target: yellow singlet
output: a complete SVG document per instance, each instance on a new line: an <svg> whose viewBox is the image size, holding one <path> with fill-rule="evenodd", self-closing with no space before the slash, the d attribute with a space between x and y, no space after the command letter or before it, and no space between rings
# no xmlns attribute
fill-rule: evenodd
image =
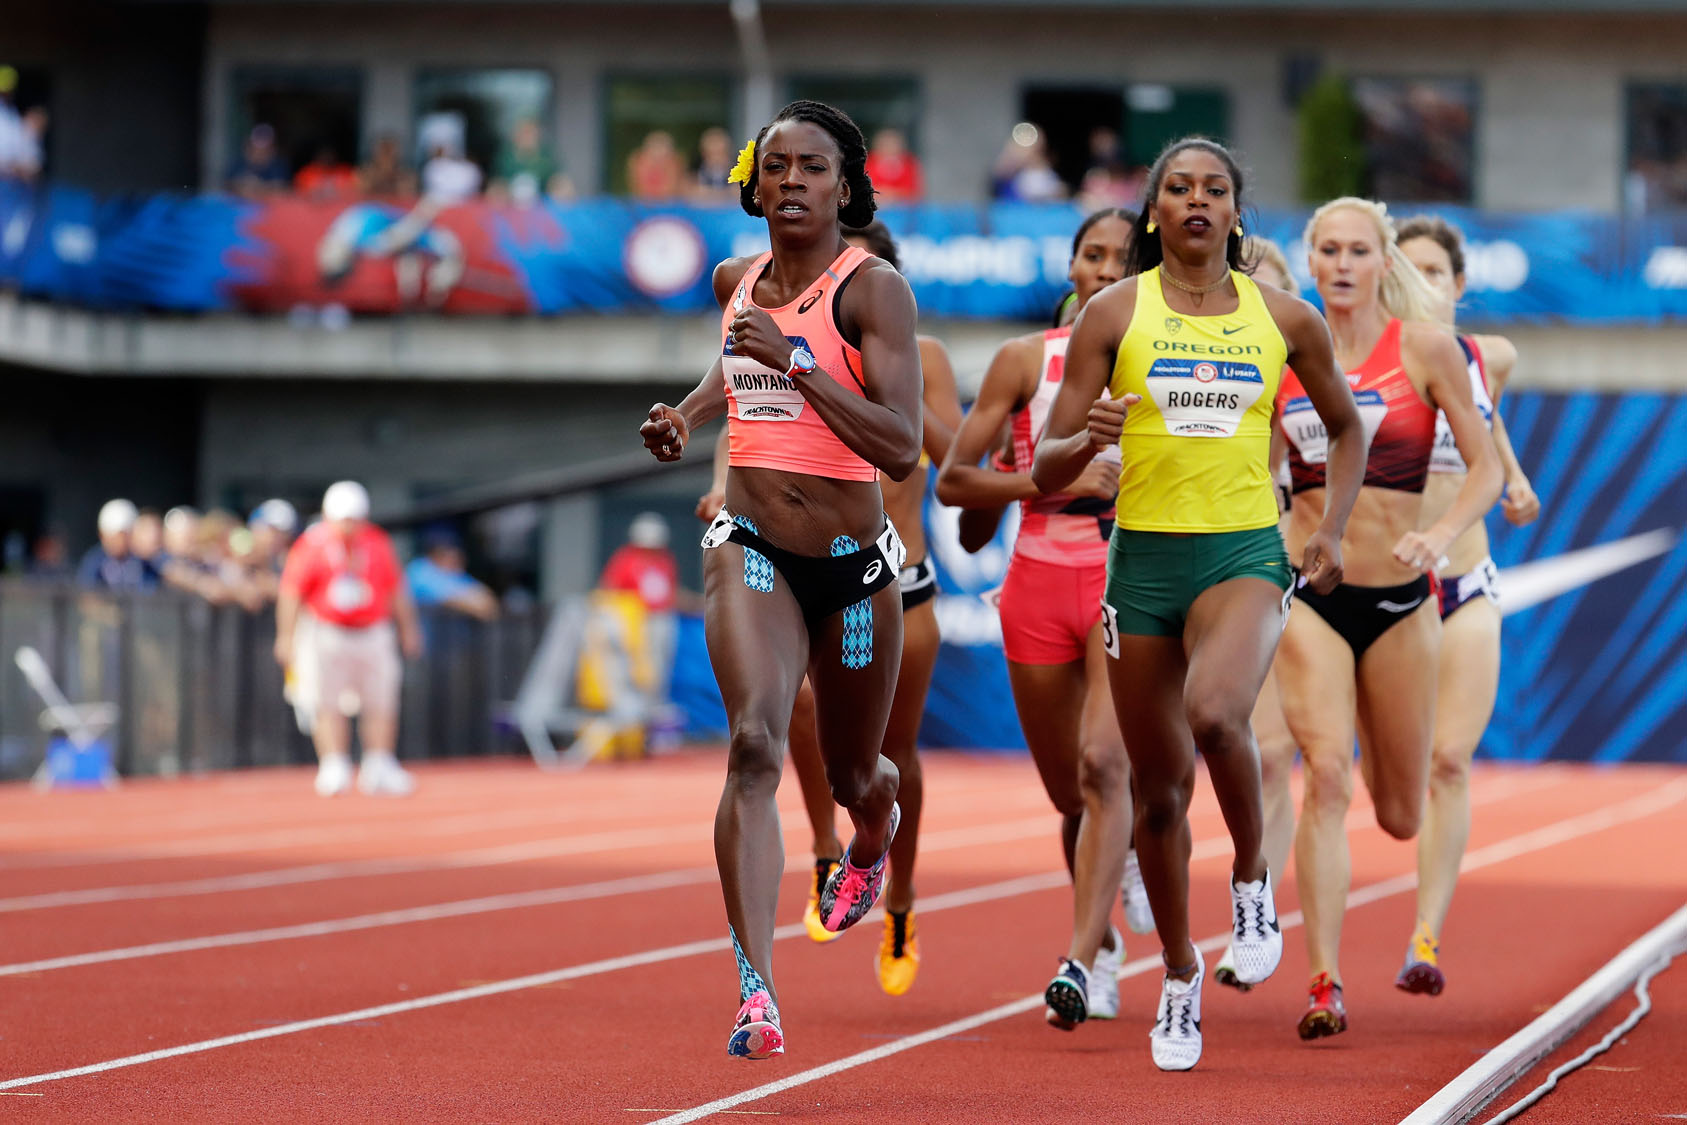
<svg viewBox="0 0 1687 1125"><path fill-rule="evenodd" d="M1132 321L1119 347L1109 390L1114 399L1133 392L1143 400L1130 408L1121 437L1122 464L1116 521L1125 530L1180 533L1215 533L1259 529L1277 524L1278 513L1268 466L1271 415L1288 348L1251 277L1231 271L1240 299L1235 313L1194 317L1174 312L1165 303L1159 267L1140 275Z"/></svg>

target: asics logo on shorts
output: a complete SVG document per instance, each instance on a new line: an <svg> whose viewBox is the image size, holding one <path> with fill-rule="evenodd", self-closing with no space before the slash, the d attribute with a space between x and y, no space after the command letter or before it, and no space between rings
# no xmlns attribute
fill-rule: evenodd
<svg viewBox="0 0 1687 1125"><path fill-rule="evenodd" d="M879 560L874 560L865 573L862 579L862 584L871 584L879 575L883 569L883 562Z"/></svg>

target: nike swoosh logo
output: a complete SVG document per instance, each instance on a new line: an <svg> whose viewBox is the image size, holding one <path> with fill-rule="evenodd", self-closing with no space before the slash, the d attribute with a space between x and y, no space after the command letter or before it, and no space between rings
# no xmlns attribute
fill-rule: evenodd
<svg viewBox="0 0 1687 1125"><path fill-rule="evenodd" d="M1499 572L1501 615L1514 614L1668 552L1674 548L1679 536L1675 529L1661 528L1649 532L1504 569Z"/></svg>
<svg viewBox="0 0 1687 1125"><path fill-rule="evenodd" d="M883 569L883 562L875 560L867 570L862 580L862 584L870 584L879 576Z"/></svg>
<svg viewBox="0 0 1687 1125"><path fill-rule="evenodd" d="M1376 603L1377 607L1392 613L1404 613L1419 606L1425 600L1421 597L1408 603L1398 603L1388 600L1382 600Z"/></svg>
<svg viewBox="0 0 1687 1125"><path fill-rule="evenodd" d="M1244 325L1233 328L1223 328L1221 333L1225 336L1228 336L1243 330L1248 326Z"/></svg>

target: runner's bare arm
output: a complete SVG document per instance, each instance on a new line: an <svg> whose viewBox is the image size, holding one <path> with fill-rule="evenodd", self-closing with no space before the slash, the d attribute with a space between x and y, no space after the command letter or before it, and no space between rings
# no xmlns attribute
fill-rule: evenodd
<svg viewBox="0 0 1687 1125"><path fill-rule="evenodd" d="M1136 299L1136 283L1134 279L1107 288L1091 300L1075 321L1068 346L1063 380L1035 452L1032 477L1041 493L1064 492L1077 481L1100 451L1119 442L1127 411L1140 398L1130 394L1119 400L1102 401L1102 393L1110 384L1119 347L1129 326Z"/></svg>

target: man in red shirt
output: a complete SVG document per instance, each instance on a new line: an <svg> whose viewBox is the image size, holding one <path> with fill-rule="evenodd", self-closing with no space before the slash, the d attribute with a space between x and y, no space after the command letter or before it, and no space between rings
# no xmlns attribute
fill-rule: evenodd
<svg viewBox="0 0 1687 1125"><path fill-rule="evenodd" d="M678 570L676 558L668 547L669 532L665 521L658 514L647 512L635 517L629 528L628 542L613 553L607 563L599 582L599 589L636 593L650 612L670 612L675 609L678 596Z"/></svg>
<svg viewBox="0 0 1687 1125"><path fill-rule="evenodd" d="M321 522L307 529L290 549L280 581L275 656L283 668L310 669L315 677L313 736L320 761L315 790L325 797L339 794L351 786L349 714L358 713L363 753L357 788L369 794L407 795L415 782L394 757L402 666L398 648L410 659L421 655L419 619L388 535L369 521L369 497L357 482L340 481L324 493Z"/></svg>

